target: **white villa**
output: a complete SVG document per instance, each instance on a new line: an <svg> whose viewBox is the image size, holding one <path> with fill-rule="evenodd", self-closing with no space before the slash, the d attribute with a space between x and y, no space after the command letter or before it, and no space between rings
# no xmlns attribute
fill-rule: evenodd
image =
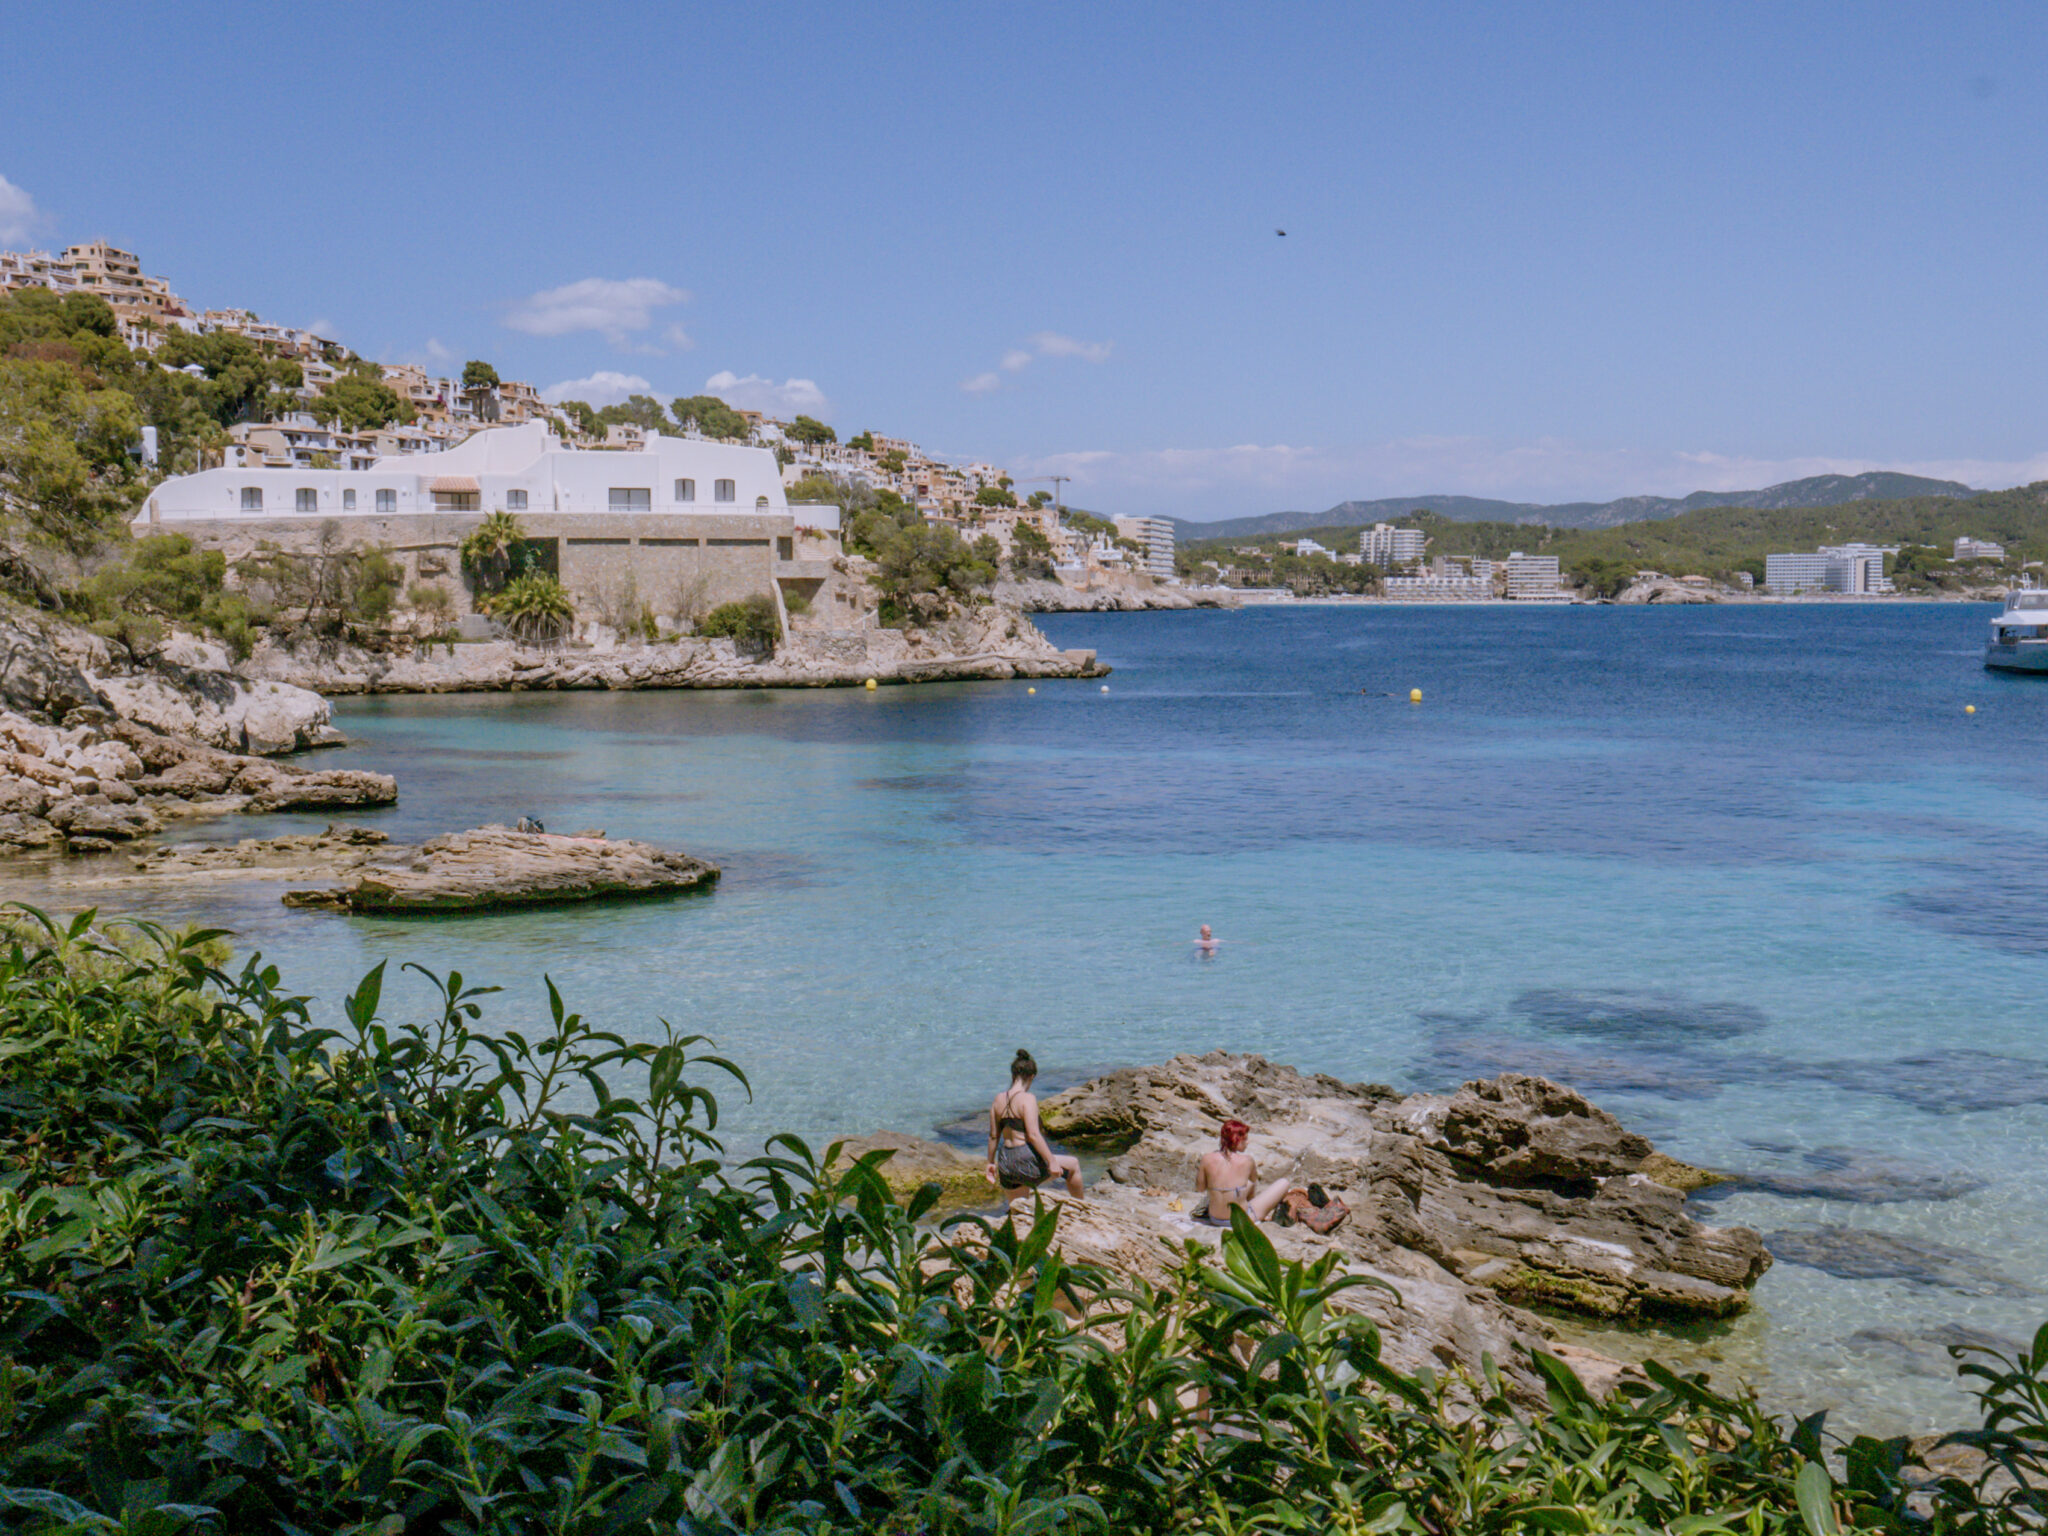
<svg viewBox="0 0 2048 1536"><path fill-rule="evenodd" d="M490 513L504 511L520 519L528 549L558 574L582 611L618 607L628 592L660 613L677 613L759 593L803 597L825 623L857 620L860 596L832 578L831 559L839 553L839 507L789 503L771 450L655 433L627 448L569 449L541 422L483 429L443 453L376 456L357 469L245 463L165 480L147 500L133 523L136 534L177 532L227 554L231 565L265 546L304 553L332 541L383 548L403 563L406 581L442 585L464 613L472 607L458 567L460 542Z"/></svg>
<svg viewBox="0 0 2048 1536"><path fill-rule="evenodd" d="M145 504L136 526L301 517L350 519L383 515L507 510L516 513L788 513L781 476L771 450L653 434L635 451L568 448L540 422L476 432L462 443L439 454L379 457L362 468L224 467L166 480ZM837 508L806 508L808 525L837 528Z"/></svg>

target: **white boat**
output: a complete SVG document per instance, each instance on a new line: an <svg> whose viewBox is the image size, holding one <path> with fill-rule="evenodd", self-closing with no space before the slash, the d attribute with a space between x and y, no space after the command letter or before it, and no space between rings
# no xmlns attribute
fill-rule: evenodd
<svg viewBox="0 0 2048 1536"><path fill-rule="evenodd" d="M1992 634L1985 651L1984 664L1986 668L2007 671L2048 673L2048 589L2022 588L2008 592L2004 610L1991 621Z"/></svg>

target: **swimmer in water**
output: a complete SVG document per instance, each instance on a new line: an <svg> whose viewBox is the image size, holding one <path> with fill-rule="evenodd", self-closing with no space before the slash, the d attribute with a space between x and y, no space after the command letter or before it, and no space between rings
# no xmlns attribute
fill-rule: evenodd
<svg viewBox="0 0 2048 1536"><path fill-rule="evenodd" d="M1205 923L1199 927L1199 935L1194 944L1198 955L1207 958L1213 957L1219 952L1221 941L1213 936L1211 926Z"/></svg>

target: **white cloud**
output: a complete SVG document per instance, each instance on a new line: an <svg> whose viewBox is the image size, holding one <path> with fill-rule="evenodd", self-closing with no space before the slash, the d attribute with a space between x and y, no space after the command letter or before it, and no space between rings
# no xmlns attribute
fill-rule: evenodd
<svg viewBox="0 0 2048 1536"><path fill-rule="evenodd" d="M1106 362L1111 352L1111 344L1106 342L1086 342L1054 332L1046 331L1033 334L1027 347L1010 348L1003 353L998 364L1001 374L993 370L977 374L962 382L961 389L966 393L980 395L992 393L1002 387L1002 373L1018 374L1030 365L1036 357L1071 357L1094 363Z"/></svg>
<svg viewBox="0 0 2048 1536"><path fill-rule="evenodd" d="M1093 363L1107 361L1112 349L1109 342L1087 342L1052 332L1039 332L1030 338L1031 344L1040 355L1050 357L1074 357Z"/></svg>
<svg viewBox="0 0 2048 1536"><path fill-rule="evenodd" d="M331 340L338 338L335 323L330 318L322 317L306 323L303 329L323 338Z"/></svg>
<svg viewBox="0 0 2048 1536"><path fill-rule="evenodd" d="M542 399L554 405L574 398L597 408L623 402L630 394L652 394L652 384L643 377L612 371L598 371L584 378L562 381L540 391Z"/></svg>
<svg viewBox="0 0 2048 1536"><path fill-rule="evenodd" d="M680 324L672 324L662 332L663 339L673 350L692 350L696 344Z"/></svg>
<svg viewBox="0 0 2048 1536"><path fill-rule="evenodd" d="M786 379L779 384L771 379L756 375L739 376L728 369L715 374L705 382L704 391L722 399L735 408L761 411L771 416L786 419L796 414L806 414L823 419L832 411L830 401L814 381L800 378Z"/></svg>
<svg viewBox="0 0 2048 1536"><path fill-rule="evenodd" d="M687 302L689 293L652 277L617 280L590 278L528 296L512 305L503 321L508 327L531 335L551 337L586 331L598 332L617 347L630 346L630 337L653 326L655 310ZM687 336L679 343L680 327L672 327L666 335L672 346L687 345Z"/></svg>
<svg viewBox="0 0 2048 1536"><path fill-rule="evenodd" d="M431 361L444 362L452 360L453 352L437 338L430 337L424 347L425 356Z"/></svg>
<svg viewBox="0 0 2048 1536"><path fill-rule="evenodd" d="M0 242L26 241L44 224L45 218L28 192L0 176Z"/></svg>
<svg viewBox="0 0 2048 1536"><path fill-rule="evenodd" d="M1681 496L1697 490L1742 491L1825 473L1855 474L1883 468L1994 489L2048 478L2048 452L2017 460L1944 459L1900 462L1822 455L1788 458L1733 455L1708 451L1606 448L1551 438L1506 443L1447 435L1334 447L1250 443L1226 447L1080 451L1048 455L1020 464L1021 474L1070 474L1069 499L1097 509L1174 515L1201 520L1288 510L1318 511L1344 500L1450 493L1534 504L1606 500L1637 494Z"/></svg>

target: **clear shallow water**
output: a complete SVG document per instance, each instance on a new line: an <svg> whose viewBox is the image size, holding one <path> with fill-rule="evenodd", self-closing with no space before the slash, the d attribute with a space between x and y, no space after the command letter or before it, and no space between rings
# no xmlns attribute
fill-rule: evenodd
<svg viewBox="0 0 2048 1536"><path fill-rule="evenodd" d="M1570 1080L1689 1161L1802 1176L1890 1158L1882 1192L1947 1196L1872 1203L1745 1191L1705 1213L1775 1231L1823 1222L1908 1236L1976 1254L1993 1279L1845 1279L1781 1262L1743 1320L1666 1344L1714 1357L1787 1406L1842 1406L1861 1428L1921 1428L1967 1411L1938 1345L1943 1324L2019 1339L2048 1313L2048 1054L2037 1011L2048 939L2040 833L2048 814L2048 681L1991 677L1978 664L1987 608L1814 606L1725 609L1328 608L1046 618L1058 644L1094 646L1118 669L1109 683L971 684L865 691L448 697L348 702L338 719L358 745L319 759L396 771L404 802L363 819L406 838L531 812L559 831L592 825L706 854L727 869L715 895L654 904L427 921L358 919L285 911L268 885L152 897L131 907L224 921L330 1006L377 959L412 960L506 987L497 1018L537 1021L545 972L580 1010L629 1033L659 1016L714 1037L754 1078L754 1099L724 1095L735 1146L782 1128L824 1137L886 1125L923 1132L985 1101L1020 1043L1056 1077L1224 1045L1323 1071L1419 1088L1519 1064ZM317 824L319 818L238 819L204 832L229 837ZM1203 920L1227 941L1218 961L1197 962L1188 941ZM386 1011L426 1005L424 983L392 978Z"/></svg>

